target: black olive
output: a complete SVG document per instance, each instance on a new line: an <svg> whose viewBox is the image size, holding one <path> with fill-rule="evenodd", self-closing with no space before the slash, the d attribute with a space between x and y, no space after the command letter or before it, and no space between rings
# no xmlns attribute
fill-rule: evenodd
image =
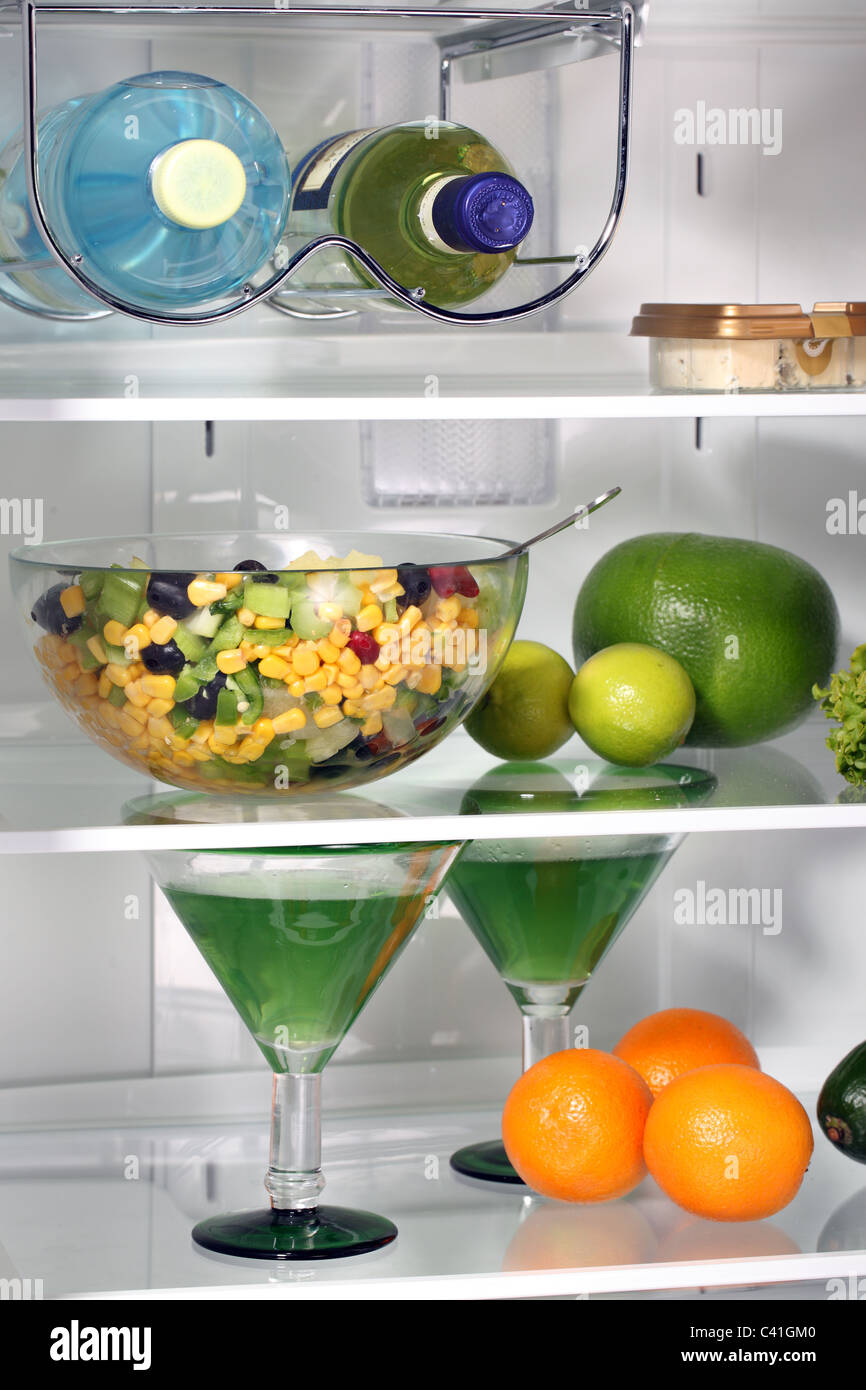
<svg viewBox="0 0 866 1390"><path fill-rule="evenodd" d="M171 572L163 571L151 574L146 591L146 598L151 607L159 613L178 619L182 619L195 612L195 606L189 599L187 591L189 584L197 578L195 572Z"/></svg>
<svg viewBox="0 0 866 1390"><path fill-rule="evenodd" d="M192 716L198 719L207 719L212 717L216 712L218 696L221 690L226 686L227 676L219 671L208 684L201 687L197 693L185 702L185 707Z"/></svg>
<svg viewBox="0 0 866 1390"><path fill-rule="evenodd" d="M427 569L409 564L397 566L397 574L399 583L403 586L404 594L397 599L398 611L412 605L420 607L429 596L432 586L430 577Z"/></svg>
<svg viewBox="0 0 866 1390"><path fill-rule="evenodd" d="M181 671L185 663L184 654L174 641L171 640L163 644L152 643L140 649L140 659L147 670L153 674L167 674L176 675Z"/></svg>
<svg viewBox="0 0 866 1390"><path fill-rule="evenodd" d="M81 626L82 619L81 615L71 618L67 617L60 601L60 595L68 585L62 582L53 586L38 598L31 612L32 619L50 633L65 637Z"/></svg>
<svg viewBox="0 0 866 1390"><path fill-rule="evenodd" d="M258 561L254 560L245 560L235 566L235 572L255 572L257 576L256 582L263 583L279 583L278 576L274 573L267 571L265 566Z"/></svg>

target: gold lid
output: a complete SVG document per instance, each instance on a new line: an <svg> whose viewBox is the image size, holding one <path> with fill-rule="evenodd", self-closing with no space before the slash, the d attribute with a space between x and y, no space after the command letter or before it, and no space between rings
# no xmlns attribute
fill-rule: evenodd
<svg viewBox="0 0 866 1390"><path fill-rule="evenodd" d="M818 302L808 315L799 304L643 304L639 314L633 319L631 335L662 338L759 340L780 339L803 341L866 335L866 302Z"/></svg>

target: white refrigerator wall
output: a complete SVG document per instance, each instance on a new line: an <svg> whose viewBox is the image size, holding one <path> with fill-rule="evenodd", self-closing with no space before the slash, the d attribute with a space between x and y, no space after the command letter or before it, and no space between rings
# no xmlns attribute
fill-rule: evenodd
<svg viewBox="0 0 866 1390"><path fill-rule="evenodd" d="M693 421L564 423L545 436L551 457L552 493L544 505L465 507L373 506L365 502L360 460L372 442L356 424L216 424L207 456L203 425L23 427L5 431L4 493L23 477L44 503L45 535L272 526L285 506L293 528L448 529L517 536L529 535L613 482L623 486L623 496L581 530L570 531L533 553L529 591L519 635L547 642L569 658L572 600L587 570L613 543L648 529L695 529L780 543L818 566L835 591L842 616L841 659L862 639L863 537L828 533L827 501L857 489L861 478L862 421L707 422L697 450ZM683 843L579 1003L574 1020L607 1046L638 1016L671 1002L718 1009L748 1030L759 1047L784 1048L800 1066L809 1040L820 1042L820 1066L853 1045L862 1029L861 926L862 843L858 833L692 836ZM257 1053L162 897L153 901L146 866L138 856L65 856L0 860L0 893L5 903L0 1001L0 1080L6 1085L256 1067ZM438 916L426 921L338 1054L335 1063L518 1056L519 1028L515 1006L466 928L443 898ZM19 759L26 754L25 714L57 747L57 787L33 786L26 795L75 796L64 781L63 742L80 737L64 715L46 704L7 596L0 617L0 641L8 654L4 722ZM699 884L781 893L779 919L750 926L679 925L675 919L676 893ZM476 482L496 466L499 426L481 423L463 430ZM828 761L817 712L804 736L811 760ZM418 433L412 456L430 447L428 424L399 427ZM93 749L94 767L112 769L108 755ZM376 425L371 440L387 447L387 426ZM133 791L145 781L116 769ZM577 739L561 755L581 759Z"/></svg>

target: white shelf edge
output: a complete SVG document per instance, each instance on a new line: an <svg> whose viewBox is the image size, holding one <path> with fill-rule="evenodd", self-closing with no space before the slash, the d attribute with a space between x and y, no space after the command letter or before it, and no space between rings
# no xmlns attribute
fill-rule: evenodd
<svg viewBox="0 0 866 1390"><path fill-rule="evenodd" d="M469 1275L419 1276L280 1285L266 1284L187 1287L96 1292L74 1296L84 1300L223 1300L296 1299L322 1301L439 1301L540 1298L562 1296L578 1297L604 1293L766 1284L858 1276L866 1271L866 1251L842 1251L797 1255L763 1256L743 1258L523 1272L499 1272Z"/></svg>
<svg viewBox="0 0 866 1390"><path fill-rule="evenodd" d="M622 394L551 395L381 396L151 397L130 399L110 397L0 398L0 423L91 422L286 421L573 419L799 418L810 417L848 418L866 416L866 393L767 393L735 395L715 394L672 395Z"/></svg>
<svg viewBox="0 0 866 1390"><path fill-rule="evenodd" d="M513 839L578 835L582 837L843 829L866 827L866 804L780 807L732 807L634 811L570 812L524 815L512 813L479 817L451 814L340 821L338 831L334 822L229 823L216 825L104 825L0 832L0 855L97 852L125 853L174 849L218 850L230 843L233 848L281 845L305 846Z"/></svg>

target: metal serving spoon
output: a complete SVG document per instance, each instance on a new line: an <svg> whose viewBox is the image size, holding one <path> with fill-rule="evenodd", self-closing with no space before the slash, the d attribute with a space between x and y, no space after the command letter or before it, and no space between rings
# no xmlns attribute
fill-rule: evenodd
<svg viewBox="0 0 866 1390"><path fill-rule="evenodd" d="M617 486L610 489L593 500L576 508L565 518L544 531L527 540L504 551L497 559L501 559L514 557L524 552L537 543L549 538L575 524L584 517L599 509L615 497L620 494L621 488Z"/></svg>

